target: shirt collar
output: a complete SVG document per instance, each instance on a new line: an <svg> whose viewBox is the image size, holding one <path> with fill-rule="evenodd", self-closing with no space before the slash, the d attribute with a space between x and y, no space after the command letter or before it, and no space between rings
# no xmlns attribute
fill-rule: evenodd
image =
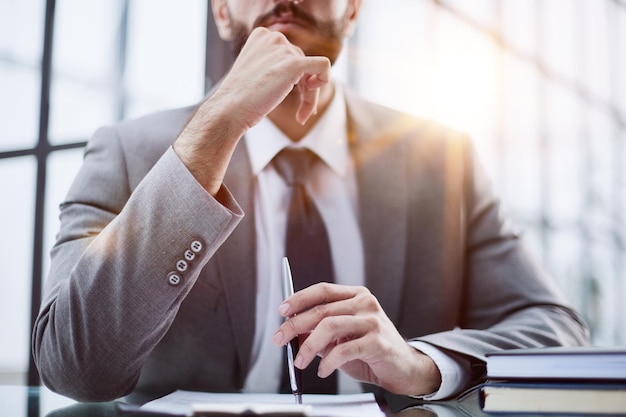
<svg viewBox="0 0 626 417"><path fill-rule="evenodd" d="M258 175L283 148L290 146L308 148L314 152L340 176L345 176L349 166L349 157L347 135L347 119L344 93L339 85L335 84L335 91L332 101L324 114L310 132L298 142L293 142L270 121L267 117L262 119L260 123L249 129L245 136L245 141L250 158L253 175Z"/></svg>

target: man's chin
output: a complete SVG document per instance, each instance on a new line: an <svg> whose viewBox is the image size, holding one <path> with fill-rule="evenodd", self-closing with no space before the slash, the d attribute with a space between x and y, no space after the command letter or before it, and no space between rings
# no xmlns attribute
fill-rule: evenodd
<svg viewBox="0 0 626 417"><path fill-rule="evenodd" d="M274 22L265 28L283 33L290 43L300 47L307 56L326 56L334 63L343 45L340 41L333 39L326 39L320 38L310 32L312 29L296 22ZM249 33L243 25L239 24L233 26L235 34L232 44L234 56L236 58L247 40Z"/></svg>
<svg viewBox="0 0 626 417"><path fill-rule="evenodd" d="M327 40L315 42L305 28L300 27L292 28L288 27L286 28L281 28L279 31L284 34L290 43L299 47L303 51L306 56L324 56L330 59L333 64L337 57L342 45L335 45L333 41ZM275 28L267 28L271 30Z"/></svg>

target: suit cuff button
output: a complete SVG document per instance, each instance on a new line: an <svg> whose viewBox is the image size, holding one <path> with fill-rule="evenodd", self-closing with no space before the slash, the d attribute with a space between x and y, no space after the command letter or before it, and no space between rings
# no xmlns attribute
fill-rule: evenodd
<svg viewBox="0 0 626 417"><path fill-rule="evenodd" d="M195 254L192 250L188 249L184 252L184 257L186 261L191 262L194 260L196 255Z"/></svg>
<svg viewBox="0 0 626 417"><path fill-rule="evenodd" d="M167 280L169 284L173 286L177 286L182 282L182 278L180 274L174 272L170 272L167 277Z"/></svg>
<svg viewBox="0 0 626 417"><path fill-rule="evenodd" d="M176 264L176 269L180 272L185 272L188 268L188 264L187 262L183 260L179 260Z"/></svg>
<svg viewBox="0 0 626 417"><path fill-rule="evenodd" d="M202 251L204 247L203 243L202 242L198 240L194 240L191 244L190 248L194 253L198 253Z"/></svg>

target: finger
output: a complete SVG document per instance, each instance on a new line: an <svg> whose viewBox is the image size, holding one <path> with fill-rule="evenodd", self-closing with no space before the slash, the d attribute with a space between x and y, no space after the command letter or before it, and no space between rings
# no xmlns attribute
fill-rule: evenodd
<svg viewBox="0 0 626 417"><path fill-rule="evenodd" d="M296 114L296 121L302 125L304 125L309 119L309 118L317 113L317 109L319 98L320 90L318 89L309 90L309 89L303 86L303 84L299 84L298 87L300 91L300 104Z"/></svg>
<svg viewBox="0 0 626 417"><path fill-rule="evenodd" d="M280 314L285 317L289 317L302 312L320 304L326 304L338 301L350 299L357 296L360 293L370 293L365 287L349 286L321 282L301 290L285 300L279 308Z"/></svg>
<svg viewBox="0 0 626 417"><path fill-rule="evenodd" d="M363 316L359 317L351 316L333 316L325 319L313 330L304 343L301 344L300 349L295 361L296 365L301 369L309 365L318 354L330 355L341 345L349 341L360 338L378 328L378 323L375 316ZM329 346L334 348L328 351Z"/></svg>
<svg viewBox="0 0 626 417"><path fill-rule="evenodd" d="M298 86L300 93L300 105L296 115L296 119L300 124L304 125L309 118L317 113L317 107L319 99L320 89L330 81L330 63L325 59L317 59L320 57L314 57L315 70L311 71L312 68L307 68L309 74L298 81ZM313 58L307 57L307 61Z"/></svg>
<svg viewBox="0 0 626 417"><path fill-rule="evenodd" d="M331 348L320 362L317 373L319 377L326 378L333 372L349 362L359 360L368 363L368 359L376 357L380 352L375 352L375 336L372 334L367 334L362 337L356 339L348 340L342 343L337 343L332 349Z"/></svg>
<svg viewBox="0 0 626 417"><path fill-rule="evenodd" d="M320 73L314 74L306 79L305 84L306 88L311 89L316 89L320 88L329 83L330 79L330 73L327 71Z"/></svg>
<svg viewBox="0 0 626 417"><path fill-rule="evenodd" d="M328 317L339 316L354 316L358 314L360 306L357 298L350 298L350 299L324 304L317 305L301 313L291 317L280 325L273 339L277 345L282 345L287 343L295 336L313 331L321 321Z"/></svg>
<svg viewBox="0 0 626 417"><path fill-rule="evenodd" d="M317 114L317 110L320 92L320 88L327 84L329 81L329 74L325 72L321 74L315 74L301 81L298 86L300 93L300 106L297 112L296 119L301 124L305 124L311 116Z"/></svg>

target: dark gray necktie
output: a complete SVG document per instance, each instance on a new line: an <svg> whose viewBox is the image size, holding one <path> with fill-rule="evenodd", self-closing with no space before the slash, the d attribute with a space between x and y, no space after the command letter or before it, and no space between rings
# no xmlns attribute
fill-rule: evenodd
<svg viewBox="0 0 626 417"><path fill-rule="evenodd" d="M312 151L302 148L286 148L274 157L273 164L276 170L290 187L291 195L287 219L286 246L286 253L291 266L295 292L319 282L334 282L334 278L328 234L324 223L311 197L306 190L307 177L313 166L320 159ZM320 358L316 358L303 372L303 393L326 393L333 394L337 393L337 381L336 372L324 379L317 377L317 370ZM290 393L286 365L284 365L281 392Z"/></svg>

